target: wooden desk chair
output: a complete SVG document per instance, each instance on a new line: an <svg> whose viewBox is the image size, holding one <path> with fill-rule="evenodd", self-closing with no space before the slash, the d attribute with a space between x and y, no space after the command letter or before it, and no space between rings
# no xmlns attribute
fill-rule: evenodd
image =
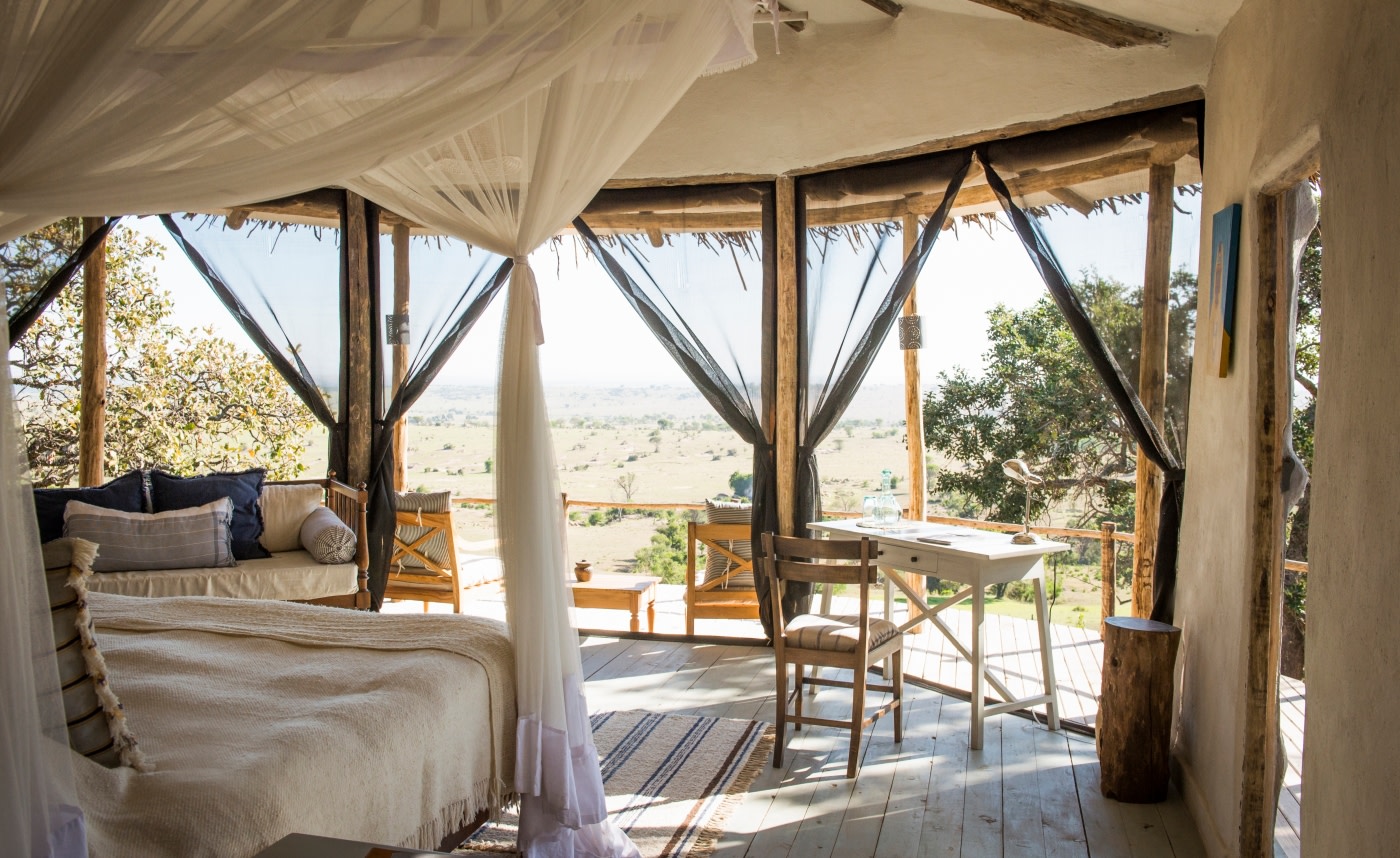
<svg viewBox="0 0 1400 858"><path fill-rule="evenodd" d="M735 542L747 543L751 536L751 524L689 522L687 535L686 600L686 635L694 636L696 618L723 619L759 619L759 603L756 591L750 582L754 571L753 559L740 556L735 549ZM709 557L724 557L728 571L714 575L706 575L703 581L697 581L697 545L703 545Z"/></svg>
<svg viewBox="0 0 1400 858"><path fill-rule="evenodd" d="M856 540L814 540L764 533L762 571L768 578L774 623L774 649L776 662L777 732L773 761L774 768L782 767L787 722L843 728L851 731L846 777L854 777L858 767L862 732L887 713L893 713L894 742L902 742L902 636L893 622L869 616L869 588L876 583L875 544L867 538ZM784 616L781 597L783 581L854 585L859 587L859 616L802 614L789 618ZM848 722L802 715L804 685L852 688L851 718ZM873 685L868 682L870 665L891 657L894 676L890 685ZM852 670L852 682L806 675L807 666ZM866 691L891 692L892 699L865 718ZM788 692L788 664L795 665L795 688Z"/></svg>
<svg viewBox="0 0 1400 858"><path fill-rule="evenodd" d="M401 510L396 513L396 526L389 575L384 596L388 598L423 601L425 613L432 602L451 604L455 613L461 613L461 591L451 516L450 512L423 512L412 510Z"/></svg>

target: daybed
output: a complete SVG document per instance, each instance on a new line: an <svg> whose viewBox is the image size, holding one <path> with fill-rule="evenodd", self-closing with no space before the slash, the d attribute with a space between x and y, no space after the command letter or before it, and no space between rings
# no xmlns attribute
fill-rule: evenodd
<svg viewBox="0 0 1400 858"><path fill-rule="evenodd" d="M123 764L111 767L73 752L80 803L87 817L90 852L96 858L250 857L289 833L300 832L426 849L451 848L478 822L512 800L515 706L513 653L503 623L458 615L383 615L280 602L201 598L141 598L93 593L86 596L107 678L99 683L118 695L125 728L135 735L142 772ZM66 540L46 547L46 567L54 569L53 553L82 542Z"/></svg>
<svg viewBox="0 0 1400 858"><path fill-rule="evenodd" d="M92 591L134 596L205 596L296 601L360 609L369 609L366 509L367 493L332 479L263 482L260 470L187 479L156 472L132 472L93 490L35 490L42 532L46 541L70 530L53 533L51 520L57 511L61 527L72 509L66 505L74 500L117 512L147 514L161 511L162 487L176 498L192 497L191 507L213 492L233 491L234 558L224 558L230 565L199 565L189 568L104 570L100 565L89 586ZM303 544L303 524L318 507L327 507L335 519L328 519L350 532L340 534L345 546L333 560L349 557L345 562L320 562ZM99 565L113 552L103 550L103 538L80 533L98 543ZM202 480L220 481L221 489L201 489L195 484ZM239 533L240 515L248 522L249 532Z"/></svg>

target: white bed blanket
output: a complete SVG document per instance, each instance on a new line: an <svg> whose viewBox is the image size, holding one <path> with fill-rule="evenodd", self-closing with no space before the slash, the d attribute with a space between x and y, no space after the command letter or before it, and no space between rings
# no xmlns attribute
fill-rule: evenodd
<svg viewBox="0 0 1400 858"><path fill-rule="evenodd" d="M152 771L110 770L75 755L81 803L88 817L90 850L94 858L251 856L290 832L303 832L425 849L467 824L483 807L495 810L512 800L515 706L513 657L506 628L500 622L458 615L383 615L290 603L204 598L154 599L95 593L89 599L112 682Z"/></svg>

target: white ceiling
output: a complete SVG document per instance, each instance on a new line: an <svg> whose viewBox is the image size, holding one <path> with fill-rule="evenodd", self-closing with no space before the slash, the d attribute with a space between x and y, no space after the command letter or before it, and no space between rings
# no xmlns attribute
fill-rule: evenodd
<svg viewBox="0 0 1400 858"><path fill-rule="evenodd" d="M616 176L620 179L777 174L1026 122L1044 121L1205 84L1216 38L1241 0L1095 0L1081 5L1172 33L1170 45L1115 49L963 0L906 0L902 14L893 19L860 0L783 0L786 8L808 12L810 22L801 33L782 27L763 25L754 27L759 60L744 69L698 80Z"/></svg>

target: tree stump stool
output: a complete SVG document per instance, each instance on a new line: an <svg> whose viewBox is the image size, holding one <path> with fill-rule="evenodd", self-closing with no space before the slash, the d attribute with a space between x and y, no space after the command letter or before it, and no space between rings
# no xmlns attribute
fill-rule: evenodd
<svg viewBox="0 0 1400 858"><path fill-rule="evenodd" d="M1101 772L1101 792L1105 797L1128 803L1161 802L1168 794L1174 665L1181 634L1180 628L1150 620L1114 616L1105 621L1103 678L1096 725L1096 740Z"/></svg>

